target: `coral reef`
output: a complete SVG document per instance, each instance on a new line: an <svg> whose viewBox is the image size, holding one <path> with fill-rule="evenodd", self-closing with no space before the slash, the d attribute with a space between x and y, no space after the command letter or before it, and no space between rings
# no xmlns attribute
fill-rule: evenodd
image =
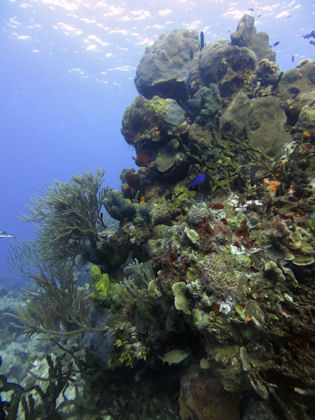
<svg viewBox="0 0 315 420"><path fill-rule="evenodd" d="M244 15L241 19L237 27L236 32L231 33L231 44L241 47L247 47L251 49L255 54L257 61L259 61L263 59L267 59L271 61L275 61L276 54L271 48L269 44L269 36L265 32L261 32L257 33L254 24L254 17L249 15Z"/></svg>
<svg viewBox="0 0 315 420"><path fill-rule="evenodd" d="M89 263L84 289L73 288L74 283L61 283L61 275L48 277L46 265L37 276L32 271L32 253L28 255L31 265L13 255L13 263L27 268L26 272L39 288L28 293L37 317L30 318L30 307L19 313L30 333L41 333L52 328L36 308L55 308L54 325L66 324L67 342L62 348L75 360L84 383L85 408L91 400L91 411L116 418L127 418L214 419L309 419L314 418L314 256L314 120L313 61L304 59L295 69L282 73L277 65L266 33L256 33L253 17L245 15L230 39L201 45L195 32L180 30L160 37L145 53L138 67L135 82L140 94L124 113L121 129L127 143L134 147L138 169L123 170L121 191L100 188L103 171L94 178L89 175L87 191L94 185L90 196L86 191L78 214L85 214L85 230L76 230L77 220L70 205L64 210L58 199L71 203L78 181L75 177L69 185L56 184L44 198L37 200L32 215L39 228L38 239L43 242L59 244L60 250L53 246L50 252L58 258L63 251L66 258L82 253L82 239L89 238L93 252L83 254ZM117 222L115 226L107 226L99 220L101 203ZM57 206L59 224L67 234L67 240L55 227ZM83 289L86 306L81 307L79 294ZM63 320L60 304L67 307ZM47 215L47 200L53 203Z"/></svg>

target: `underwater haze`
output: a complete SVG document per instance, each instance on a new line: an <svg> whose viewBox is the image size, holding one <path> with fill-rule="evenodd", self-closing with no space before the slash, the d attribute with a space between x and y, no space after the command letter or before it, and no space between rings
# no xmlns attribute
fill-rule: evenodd
<svg viewBox="0 0 315 420"><path fill-rule="evenodd" d="M314 0L273 1L169 0L150 1L36 0L1 0L0 11L0 44L1 64L0 68L1 140L1 190L0 201L1 209L0 228L20 239L32 239L33 226L18 220L31 196L55 180L67 182L72 175L95 170L97 166L107 169L105 184L118 189L120 185L119 175L122 169L134 167L134 151L124 140L120 132L123 112L137 94L134 84L135 71L146 47L151 44L163 33L169 33L178 27L205 32L205 41L209 43L221 38L229 39L230 33L234 31L240 18L246 13L254 16L257 31L264 31L268 33L282 71L292 68L303 58L314 58L315 46L302 36L312 31L315 19ZM6 254L11 238L0 238L0 278L2 285L9 286L13 278L6 264Z"/></svg>
<svg viewBox="0 0 315 420"><path fill-rule="evenodd" d="M315 262L315 59L315 1L176 1L0 0L1 106L0 331L0 419L169 420L271 420L315 419L315 317L314 294Z"/></svg>

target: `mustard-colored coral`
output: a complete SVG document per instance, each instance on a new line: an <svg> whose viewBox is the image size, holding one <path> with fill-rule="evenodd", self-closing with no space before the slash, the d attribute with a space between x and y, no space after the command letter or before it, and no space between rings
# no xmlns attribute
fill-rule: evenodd
<svg viewBox="0 0 315 420"><path fill-rule="evenodd" d="M110 281L109 277L107 273L102 274L100 268L95 265L91 267L90 271L90 275L93 281L93 290L91 294L90 295L91 298L97 301L104 302L109 301L110 297L110 294L113 288L113 286L110 282Z"/></svg>
<svg viewBox="0 0 315 420"><path fill-rule="evenodd" d="M93 265L90 269L90 276L94 282L96 282L100 280L102 275L100 268L96 265Z"/></svg>

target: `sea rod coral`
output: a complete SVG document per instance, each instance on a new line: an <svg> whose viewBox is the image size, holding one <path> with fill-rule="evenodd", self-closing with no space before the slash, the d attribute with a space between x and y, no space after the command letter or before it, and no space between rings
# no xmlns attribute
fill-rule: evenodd
<svg viewBox="0 0 315 420"><path fill-rule="evenodd" d="M105 170L98 168L95 175L91 172L79 175L74 175L68 183L57 181L52 184L47 185L47 191L42 191L40 195L35 196L31 198L32 205L26 206L30 213L29 215L23 215L22 220L35 223L38 228L36 232L35 239L38 248L43 255L46 262L50 261L52 263L74 256L81 253L85 254L93 253L97 237L97 226L101 221L101 208L107 189L102 186Z"/></svg>

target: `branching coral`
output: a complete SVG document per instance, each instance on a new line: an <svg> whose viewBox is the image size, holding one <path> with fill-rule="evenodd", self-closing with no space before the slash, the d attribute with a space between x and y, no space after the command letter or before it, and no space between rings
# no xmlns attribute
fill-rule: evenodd
<svg viewBox="0 0 315 420"><path fill-rule="evenodd" d="M155 278L154 275L151 262L141 263L136 259L125 268L124 272L126 276L123 281L115 284L113 294L113 300L116 305L122 305L130 301L136 301L137 305L145 307L145 300L150 296L148 292L149 284Z"/></svg>
<svg viewBox="0 0 315 420"><path fill-rule="evenodd" d="M140 341L145 344L147 340L142 338L147 336L151 336L157 337L165 334L165 326L167 317L171 303L163 297L150 260L141 264L136 259L125 268L124 272L126 276L122 281L113 285L112 304L111 308L113 315L113 319L108 323L113 325L117 333L116 338L121 339L124 343L127 342L133 346L135 342ZM137 337L130 338L130 329L135 327ZM142 336L141 341L138 334Z"/></svg>
<svg viewBox="0 0 315 420"><path fill-rule="evenodd" d="M59 410L61 406L73 404L73 401L69 401L64 397L64 401L58 405L57 402L58 397L64 392L70 381L74 381L71 376L73 372L72 363L68 363L66 367L62 364L62 357L57 357L54 364L51 356L46 356L46 361L49 367L47 380L48 385L44 391L38 384L25 388L18 383L9 382L4 375L0 375L0 383L1 381L0 391L5 392L12 392L10 402L2 402L4 407L0 410L1 418L13 419L20 418L17 413L21 404L25 419L33 419L44 418L57 420L63 418ZM31 393L35 391L39 395L40 400L36 402Z"/></svg>
<svg viewBox="0 0 315 420"><path fill-rule="evenodd" d="M38 248L45 257L45 261L53 263L85 252L87 247L94 247L97 237L97 225L101 218L100 210L108 188L102 187L105 170L98 168L95 176L90 172L72 177L70 182L66 183L57 181L47 186L47 191L31 198L32 205L26 206L31 215L23 215L22 220L35 223L38 227L35 238Z"/></svg>
<svg viewBox="0 0 315 420"><path fill-rule="evenodd" d="M17 314L7 314L19 321L18 327L23 328L27 335L31 335L35 333L44 333L52 336L65 337L88 331L103 331L107 328L97 329L94 328L90 321L88 296L86 290L77 286L73 276L73 268L72 264L62 265L48 271L39 266L37 272L31 273L27 273L30 279L35 283L36 287L28 290L24 290L22 296L26 304L17 308Z"/></svg>
<svg viewBox="0 0 315 420"><path fill-rule="evenodd" d="M34 241L22 240L24 241L17 241L11 244L8 251L7 258L7 262L10 269L15 273L19 275L25 275L31 277L34 272L38 273L42 270L46 270L45 264L41 257Z"/></svg>

